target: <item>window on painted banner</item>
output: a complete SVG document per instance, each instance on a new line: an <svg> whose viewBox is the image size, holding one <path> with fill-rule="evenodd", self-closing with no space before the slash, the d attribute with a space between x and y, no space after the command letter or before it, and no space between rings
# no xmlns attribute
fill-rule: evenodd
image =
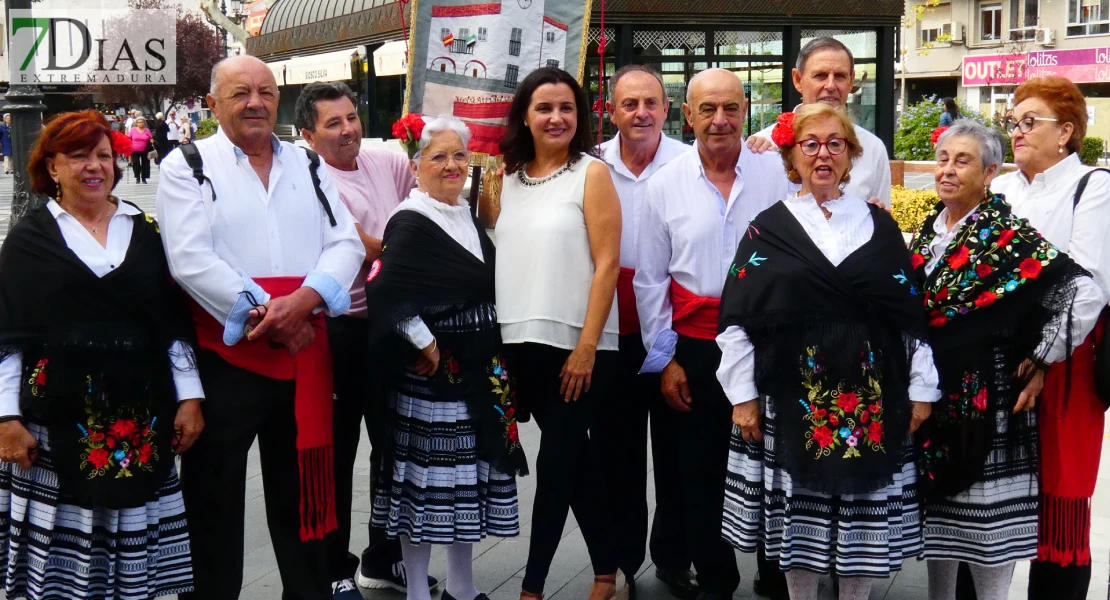
<svg viewBox="0 0 1110 600"><path fill-rule="evenodd" d="M479 27L477 31L477 37L478 41L487 41L487 28L483 27Z"/></svg>
<svg viewBox="0 0 1110 600"><path fill-rule="evenodd" d="M549 67L558 68L560 64L558 60L554 59L548 59L545 66Z"/></svg>
<svg viewBox="0 0 1110 600"><path fill-rule="evenodd" d="M1035 40L1036 30L1039 24L1039 0L1010 0L1010 41Z"/></svg>
<svg viewBox="0 0 1110 600"><path fill-rule="evenodd" d="M1072 36L1096 35L1110 33L1110 0L1069 0L1067 35Z"/></svg>
<svg viewBox="0 0 1110 600"><path fill-rule="evenodd" d="M516 65L507 65L505 75L505 87L514 89L518 86L519 67Z"/></svg>
<svg viewBox="0 0 1110 600"><path fill-rule="evenodd" d="M551 31L547 31L545 36L546 42L550 43L554 43L555 41L555 33Z"/></svg>
<svg viewBox="0 0 1110 600"><path fill-rule="evenodd" d="M509 47L509 54L512 56L520 56L521 44L522 29L518 28L513 28L511 31L511 35Z"/></svg>
<svg viewBox="0 0 1110 600"><path fill-rule="evenodd" d="M452 34L450 28L441 28L441 33L439 38L444 39L448 36Z"/></svg>
<svg viewBox="0 0 1110 600"><path fill-rule="evenodd" d="M1002 6L998 3L985 4L985 3L980 6L979 16L980 20L980 41L985 42L993 42L1002 40Z"/></svg>

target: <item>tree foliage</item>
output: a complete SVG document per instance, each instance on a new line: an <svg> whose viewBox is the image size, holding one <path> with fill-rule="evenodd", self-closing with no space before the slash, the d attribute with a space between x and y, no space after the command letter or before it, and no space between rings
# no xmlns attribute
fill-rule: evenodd
<svg viewBox="0 0 1110 600"><path fill-rule="evenodd" d="M172 85L85 85L80 92L93 96L97 102L128 107L135 106L148 115L158 112L168 103L182 103L205 95L208 91L211 71L214 65L224 57L224 47L217 37L217 30L208 24L198 12L184 10L179 4L167 6L165 0L128 0L129 7L136 10L164 10L176 12L176 36L177 40L176 67L177 83ZM141 27L141 23L126 23L125 27Z"/></svg>
<svg viewBox="0 0 1110 600"><path fill-rule="evenodd" d="M894 142L894 153L896 158L902 160L931 160L935 159L931 136L932 131L939 126L940 117L944 110L942 100L935 96L930 96L906 108L900 116ZM990 121L977 111L970 108L960 101L956 100L962 118L971 119L983 125L994 126Z"/></svg>

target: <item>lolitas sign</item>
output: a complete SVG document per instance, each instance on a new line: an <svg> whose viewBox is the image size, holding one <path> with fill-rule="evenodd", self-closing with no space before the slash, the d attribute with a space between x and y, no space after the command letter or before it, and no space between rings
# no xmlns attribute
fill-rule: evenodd
<svg viewBox="0 0 1110 600"><path fill-rule="evenodd" d="M962 67L962 82L964 86L1015 85L1022 83L1027 77L1026 54L1010 54L1008 55L988 55L964 56Z"/></svg>
<svg viewBox="0 0 1110 600"><path fill-rule="evenodd" d="M1030 52L1027 59L1027 77L1054 75L1064 77L1075 83L1090 83L1110 81L1110 47Z"/></svg>

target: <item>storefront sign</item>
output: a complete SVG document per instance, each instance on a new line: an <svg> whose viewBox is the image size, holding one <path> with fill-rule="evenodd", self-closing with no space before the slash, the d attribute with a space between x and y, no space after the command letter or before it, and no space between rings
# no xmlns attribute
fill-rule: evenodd
<svg viewBox="0 0 1110 600"><path fill-rule="evenodd" d="M375 72L376 76L383 76L402 75L406 74L408 67L407 61L408 45L406 41L393 41L385 44L373 52Z"/></svg>
<svg viewBox="0 0 1110 600"><path fill-rule="evenodd" d="M1012 54L1010 55L991 55L963 56L962 81L964 86L1017 85L1026 80L1026 54Z"/></svg>
<svg viewBox="0 0 1110 600"><path fill-rule="evenodd" d="M1106 47L1079 49L1029 52L1027 60L1027 77L1053 75L1064 77L1075 83L1093 83L1110 81L1110 46Z"/></svg>
<svg viewBox="0 0 1110 600"><path fill-rule="evenodd" d="M284 66L285 85L300 85L314 82L345 81L353 79L351 62L356 50L342 50L334 52L311 56L294 58L270 66L273 71L278 64Z"/></svg>

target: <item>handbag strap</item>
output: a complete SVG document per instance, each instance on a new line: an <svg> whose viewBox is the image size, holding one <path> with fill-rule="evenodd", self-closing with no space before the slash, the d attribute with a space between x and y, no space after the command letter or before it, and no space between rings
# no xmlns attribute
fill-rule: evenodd
<svg viewBox="0 0 1110 600"><path fill-rule="evenodd" d="M1110 174L1110 169L1098 167L1093 169L1087 173L1079 180L1073 200L1073 213L1079 202L1091 176L1095 173L1100 171Z"/></svg>

